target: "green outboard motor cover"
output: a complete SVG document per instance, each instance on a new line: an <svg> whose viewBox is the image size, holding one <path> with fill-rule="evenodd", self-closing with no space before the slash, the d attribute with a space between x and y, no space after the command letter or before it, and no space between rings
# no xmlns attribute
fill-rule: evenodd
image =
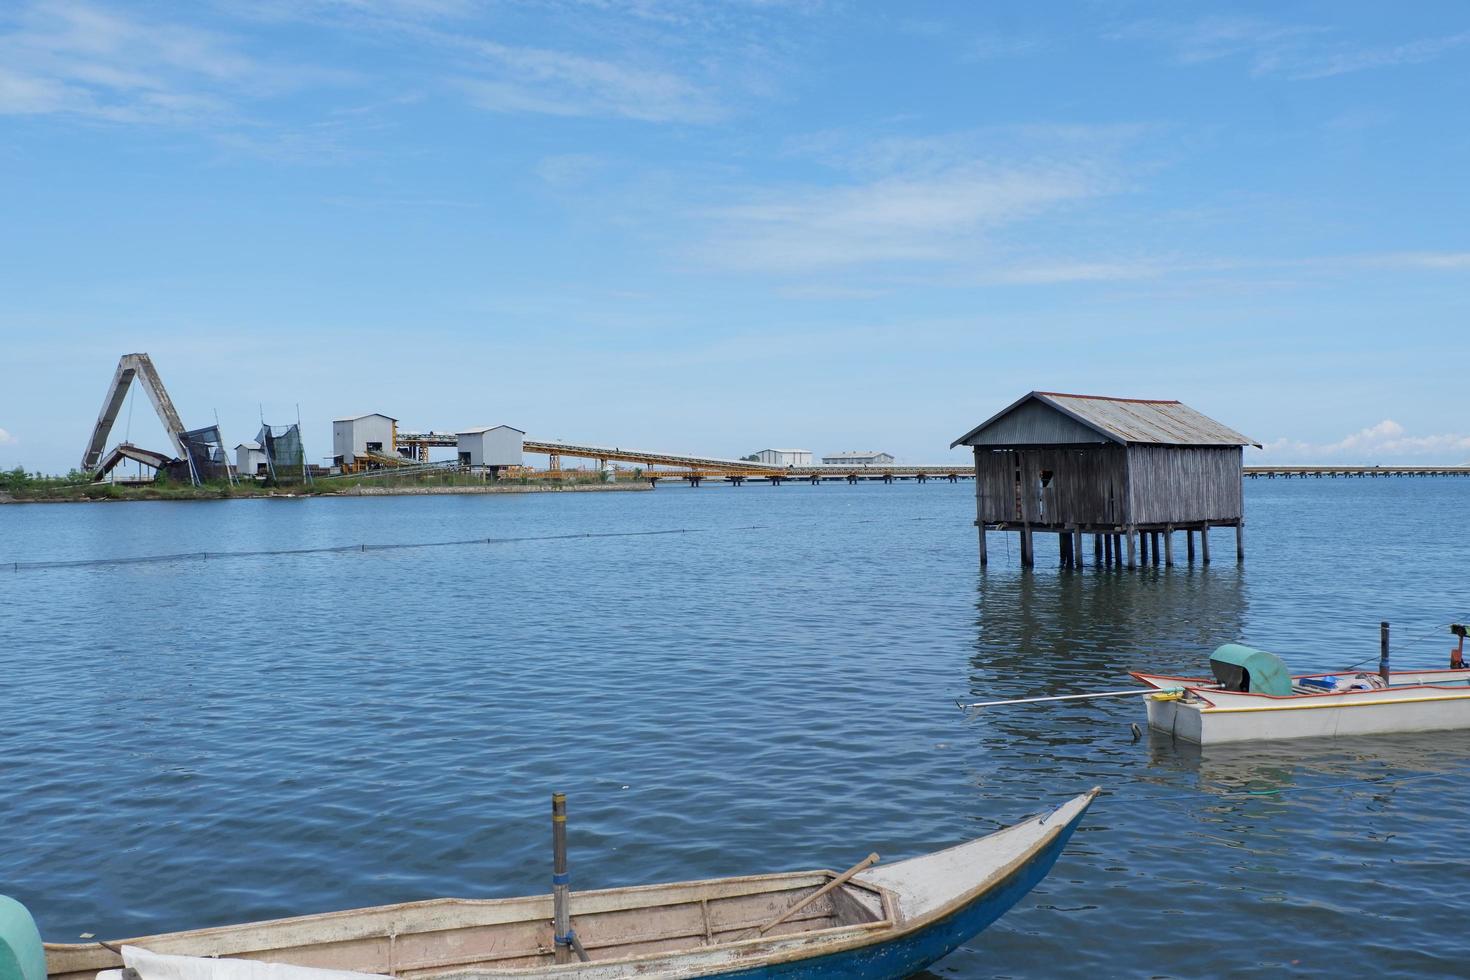
<svg viewBox="0 0 1470 980"><path fill-rule="evenodd" d="M1272 653L1237 644L1225 644L1216 649L1212 655L1211 665L1214 675L1226 690L1290 697L1292 693L1290 676L1284 663Z"/></svg>
<svg viewBox="0 0 1470 980"><path fill-rule="evenodd" d="M24 905L9 897L0 894L0 980L46 980L47 974L45 950L34 919Z"/></svg>

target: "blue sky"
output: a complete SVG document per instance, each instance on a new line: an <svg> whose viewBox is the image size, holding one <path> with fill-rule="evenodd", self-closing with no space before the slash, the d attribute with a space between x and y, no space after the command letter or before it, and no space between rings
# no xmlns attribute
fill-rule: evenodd
<svg viewBox="0 0 1470 980"><path fill-rule="evenodd" d="M381 410L415 429L510 423L541 437L732 456L771 446L887 450L908 461L946 460L949 441L1031 388L1181 399L1268 444L1267 458L1354 462L1470 462L1470 288L1470 7L1459 3L872 3L802 0L340 0L169 4L11 0L0 7L0 463L60 472L76 464L119 354L151 352L187 425L220 420L231 445L300 412L313 456L329 453L331 416ZM140 395L129 430L135 443L164 446Z"/></svg>

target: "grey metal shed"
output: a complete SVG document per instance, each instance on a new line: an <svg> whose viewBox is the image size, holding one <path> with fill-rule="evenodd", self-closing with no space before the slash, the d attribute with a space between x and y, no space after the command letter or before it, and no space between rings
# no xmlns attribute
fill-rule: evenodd
<svg viewBox="0 0 1470 980"><path fill-rule="evenodd" d="M974 447L980 562L987 563L986 529L1020 531L1022 566L1034 566L1033 532L1056 532L1063 566L1081 566L1084 534L1093 534L1095 562L1116 564L1145 562L1159 563L1161 539L1166 563L1173 564L1173 533L1185 531L1189 558L1194 559L1194 532L1199 531L1204 561L1209 562L1209 527L1235 527L1238 559L1243 558L1242 447L1260 444L1179 402L1032 391L952 443Z"/></svg>

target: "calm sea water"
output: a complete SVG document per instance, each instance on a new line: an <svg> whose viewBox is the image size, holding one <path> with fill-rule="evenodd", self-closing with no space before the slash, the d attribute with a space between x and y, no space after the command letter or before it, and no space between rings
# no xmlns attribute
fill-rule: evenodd
<svg viewBox="0 0 1470 980"><path fill-rule="evenodd" d="M1378 620L1394 620L1397 663L1442 663L1451 638L1435 626L1470 613L1462 538L1470 480L1248 482L1248 563L1236 566L1229 532L1218 534L1215 565L1128 572L1020 572L997 535L988 573L976 567L971 485L661 488L653 493L328 499L0 507L0 562L679 529L683 534L577 538L421 549L0 572L0 889L27 902L50 940L129 935L447 895L499 898L542 891L548 874L547 794L569 792L575 886L599 887L853 863L871 850L896 859L981 834L1098 784L1108 789L1049 878L1003 920L933 969L938 976L1462 975L1470 971L1470 932L1464 925L1470 737L1457 733L1204 750L1129 731L1144 709L1134 700L1005 709L966 718L954 699L1070 693L1133 686L1127 668L1199 672L1214 645L1237 639L1280 652L1293 667L1331 669L1376 656Z"/></svg>

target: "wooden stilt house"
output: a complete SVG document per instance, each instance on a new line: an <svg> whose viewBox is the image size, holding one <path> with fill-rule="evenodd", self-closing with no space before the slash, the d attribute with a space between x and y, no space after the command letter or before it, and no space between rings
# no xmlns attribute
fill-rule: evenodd
<svg viewBox="0 0 1470 980"><path fill-rule="evenodd" d="M1019 531L1022 566L1035 565L1034 533L1056 533L1063 567L1082 567L1086 537L1090 534L1095 565L1174 564L1174 532L1185 532L1188 560L1195 559L1195 535L1198 531L1203 562L1210 561L1209 528L1234 527L1238 561L1244 557L1242 471L1243 447L1259 444L1177 401L1132 399L1032 391L951 444L973 446L976 470L977 522L981 565L987 563L986 530Z"/></svg>

